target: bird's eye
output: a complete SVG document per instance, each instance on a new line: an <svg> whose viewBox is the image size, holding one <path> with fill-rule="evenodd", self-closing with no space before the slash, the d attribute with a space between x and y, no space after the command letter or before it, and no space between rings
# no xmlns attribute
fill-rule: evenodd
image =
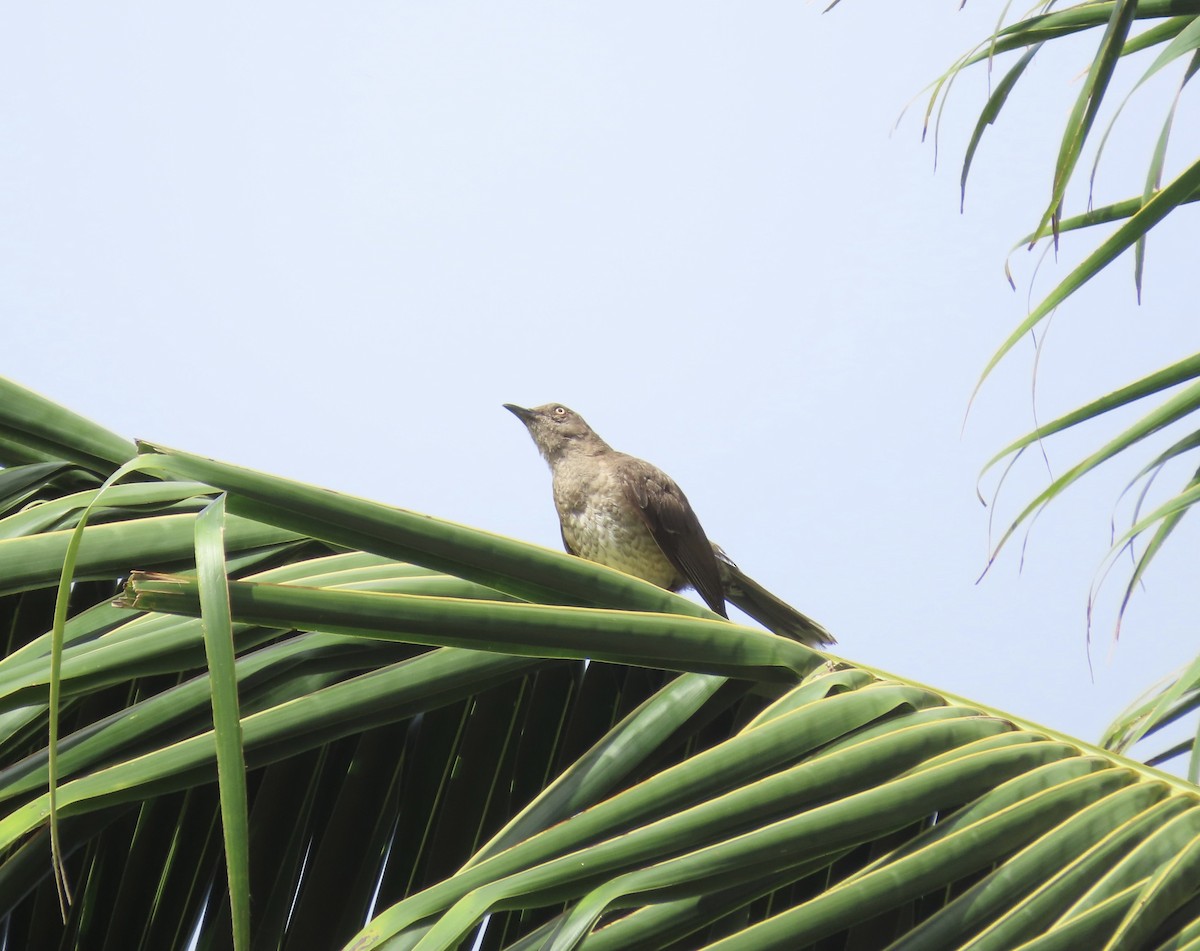
<svg viewBox="0 0 1200 951"><path fill-rule="evenodd" d="M566 412L565 408L561 406L556 406L553 411L555 415L560 417L565 416Z"/></svg>

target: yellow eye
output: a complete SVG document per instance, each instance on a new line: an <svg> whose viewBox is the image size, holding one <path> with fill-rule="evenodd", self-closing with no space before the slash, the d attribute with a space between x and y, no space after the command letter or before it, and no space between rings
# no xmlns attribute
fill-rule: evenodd
<svg viewBox="0 0 1200 951"><path fill-rule="evenodd" d="M561 406L557 406L553 411L555 415L560 416L564 416L566 413L566 409Z"/></svg>

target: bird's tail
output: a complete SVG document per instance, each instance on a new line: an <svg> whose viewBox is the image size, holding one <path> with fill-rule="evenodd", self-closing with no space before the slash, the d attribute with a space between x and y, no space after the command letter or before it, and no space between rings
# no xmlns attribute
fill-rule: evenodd
<svg viewBox="0 0 1200 951"><path fill-rule="evenodd" d="M717 546L713 545L721 573L721 578L726 598L773 633L792 638L809 646L817 648L837 643L835 638L821 625L783 601L749 577Z"/></svg>

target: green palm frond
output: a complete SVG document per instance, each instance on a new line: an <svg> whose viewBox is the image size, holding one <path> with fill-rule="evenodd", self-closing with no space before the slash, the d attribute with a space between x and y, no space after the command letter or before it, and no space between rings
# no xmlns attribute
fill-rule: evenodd
<svg viewBox="0 0 1200 951"><path fill-rule="evenodd" d="M1034 13L999 27L959 60L934 84L928 114L944 108L950 86L961 71L1009 54L1017 55L985 102L966 149L961 178L963 191L986 129L997 121L1019 83L1027 82L1033 58L1044 59L1062 46L1065 37L1095 37L1094 51L1071 111L1064 124L1054 167L1050 194L1033 227L1013 248L1031 246L1047 238L1057 244L1062 234L1115 226L1016 326L985 365L979 386L1012 349L1093 278L1127 252L1133 251L1135 291L1140 300L1148 236L1158 224L1200 199L1200 158L1184 163L1180 170L1167 175L1168 148L1180 98L1200 66L1200 4L1192 0L1088 0L1063 7L1043 2ZM1014 533L1085 474L1133 450L1144 438L1172 425L1197 431L1194 415L1200 407L1194 384L1172 394L1165 392L1194 380L1200 357L1194 355L1139 379L1013 441L988 462L980 476L1002 461L1015 459L1025 447L1138 400L1147 408L1144 416L1062 474L1022 508L1002 535L996 553ZM1151 146L1145 176L1129 189L1134 196L1093 209L1091 188L1101 157L1112 140L1122 109L1158 74L1178 70L1177 90L1164 106L1161 130ZM1155 518L1144 519L1135 511L1130 532L1118 542L1110 556L1149 531L1150 541L1136 558L1117 613L1118 628L1131 594L1179 522L1198 498L1192 478L1180 490L1155 508ZM1085 145L1095 138L1104 105L1119 86L1127 90L1110 117L1096 147L1084 209L1068 215L1069 186L1078 180ZM1135 732L1155 727L1187 690L1178 684L1165 692L1166 702L1131 711L1108 730L1108 737L1131 736L1129 716L1140 724ZM1176 439L1173 449L1144 468L1134 481L1152 480L1166 461L1184 456L1199 447L1192 432ZM1193 759L1191 777L1196 780L1198 763Z"/></svg>
<svg viewBox="0 0 1200 951"><path fill-rule="evenodd" d="M145 446L136 468L158 478L96 490L128 457L94 465L16 462L0 473L14 500L0 520L0 608L8 636L0 673L0 908L10 945L146 949L241 946L452 949L480 934L484 949L674 947L957 947L1182 945L1200 930L1195 854L1200 847L1200 790L1188 782L977 705L716 617L701 606L598 565L459 525L178 452ZM73 902L59 921L49 838L50 681L56 679L61 729L56 752L58 835ZM53 596L71 534L89 503L61 645L61 673L51 678ZM70 433L46 431L40 438L70 449Z"/></svg>

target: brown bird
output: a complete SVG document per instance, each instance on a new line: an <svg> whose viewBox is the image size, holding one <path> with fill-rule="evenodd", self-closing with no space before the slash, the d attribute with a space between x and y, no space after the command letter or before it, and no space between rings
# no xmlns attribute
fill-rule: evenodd
<svg viewBox="0 0 1200 951"><path fill-rule="evenodd" d="M674 592L692 586L712 610L727 618L725 601L731 602L772 631L815 647L836 643L828 631L745 575L706 535L684 493L670 477L650 463L612 449L577 413L557 403L531 408L503 404L523 422L552 471L554 500L566 551L635 576Z"/></svg>

